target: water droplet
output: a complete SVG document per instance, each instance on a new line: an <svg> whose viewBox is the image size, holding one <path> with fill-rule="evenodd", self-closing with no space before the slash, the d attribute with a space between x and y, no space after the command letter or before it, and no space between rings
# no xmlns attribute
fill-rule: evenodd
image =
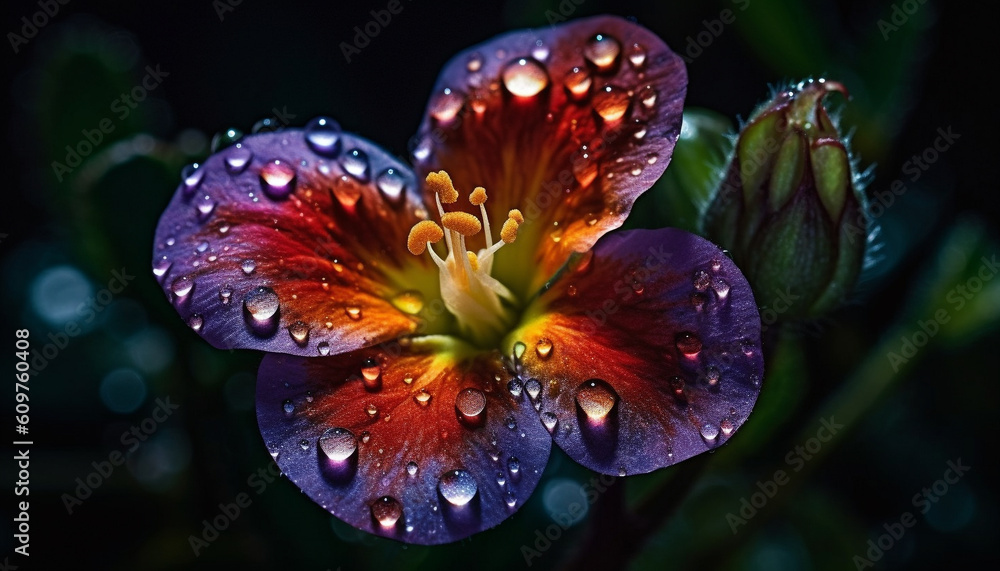
<svg viewBox="0 0 1000 571"><path fill-rule="evenodd" d="M249 292L244 300L244 307L253 319L260 321L264 321L269 319L275 315L279 309L279 300L277 295L274 290L268 287L257 287Z"/></svg>
<svg viewBox="0 0 1000 571"><path fill-rule="evenodd" d="M465 101L465 96L461 92L455 91L450 88L445 88L433 98L430 108L430 112L433 117L439 121L446 123L452 121L460 112Z"/></svg>
<svg viewBox="0 0 1000 571"><path fill-rule="evenodd" d="M303 321L299 320L290 325L288 329L290 335L295 342L301 345L306 342L311 328L305 323Z"/></svg>
<svg viewBox="0 0 1000 571"><path fill-rule="evenodd" d="M502 472L497 472L496 476L496 480L498 485L502 486L506 484L506 475Z"/></svg>
<svg viewBox="0 0 1000 571"><path fill-rule="evenodd" d="M543 66L533 58L520 58L507 64L502 73L502 79L505 86L513 95L521 97L533 97L546 88L549 82L548 75Z"/></svg>
<svg viewBox="0 0 1000 571"><path fill-rule="evenodd" d="M363 361L361 367L361 372L365 382L366 387L370 388L378 388L372 385L376 385L380 379L382 371L381 367L377 361L371 357Z"/></svg>
<svg viewBox="0 0 1000 571"><path fill-rule="evenodd" d="M330 351L330 346L328 342L325 341L318 343L317 348L319 355L324 356L329 355Z"/></svg>
<svg viewBox="0 0 1000 571"><path fill-rule="evenodd" d="M645 108L650 109L654 107L657 97L657 93L655 89L652 85L647 85L639 90L637 96L639 100Z"/></svg>
<svg viewBox="0 0 1000 571"><path fill-rule="evenodd" d="M219 293L220 302L225 305L228 305L231 301L233 293L232 286L227 285L220 288Z"/></svg>
<svg viewBox="0 0 1000 571"><path fill-rule="evenodd" d="M675 395L679 396L683 395L685 383L682 377L678 376L674 376L668 381L671 389Z"/></svg>
<svg viewBox="0 0 1000 571"><path fill-rule="evenodd" d="M508 390L512 396L517 397L521 396L522 390L522 383L517 379L511 379L507 384Z"/></svg>
<svg viewBox="0 0 1000 571"><path fill-rule="evenodd" d="M306 396L306 401L310 403L313 402L314 398L311 391L307 391Z"/></svg>
<svg viewBox="0 0 1000 571"><path fill-rule="evenodd" d="M473 53L469 58L466 64L466 68L468 72L472 73L480 70L483 62L482 57L479 53Z"/></svg>
<svg viewBox="0 0 1000 571"><path fill-rule="evenodd" d="M513 416L508 416L506 420L506 424L509 429L511 430L515 430L517 426L516 421Z"/></svg>
<svg viewBox="0 0 1000 571"><path fill-rule="evenodd" d="M675 344L678 350L684 355L689 358L693 358L697 356L702 349L702 342L697 336L689 332L682 332L677 334L675 340Z"/></svg>
<svg viewBox="0 0 1000 571"><path fill-rule="evenodd" d="M361 308L352 306L345 308L345 312L348 317L352 320L356 321L362 319L362 312Z"/></svg>
<svg viewBox="0 0 1000 571"><path fill-rule="evenodd" d="M345 154L341 159L341 164L345 171L357 179L364 182L368 180L368 176L369 162L367 154L363 151L359 149L352 149Z"/></svg>
<svg viewBox="0 0 1000 571"><path fill-rule="evenodd" d="M439 480L438 485L438 489L443 497L449 502L456 506L463 506L469 503L473 498L477 492L477 485L475 480L469 472L461 469L456 469L445 473Z"/></svg>
<svg viewBox="0 0 1000 571"><path fill-rule="evenodd" d="M366 407L366 412L369 416L370 417L374 417L378 414L378 410L375 404L373 403L369 403Z"/></svg>
<svg viewBox="0 0 1000 571"><path fill-rule="evenodd" d="M414 396L414 400L420 405L424 407L428 406L431 400L432 396L426 389L420 389Z"/></svg>
<svg viewBox="0 0 1000 571"><path fill-rule="evenodd" d="M366 444L368 443L371 437L370 433L367 431L362 431L361 436L361 443Z"/></svg>
<svg viewBox="0 0 1000 571"><path fill-rule="evenodd" d="M418 314L423 309L424 303L423 295L417 291L405 291L393 297L392 302L395 307L406 313L414 315Z"/></svg>
<svg viewBox="0 0 1000 571"><path fill-rule="evenodd" d="M519 341L514 344L513 349L513 355L515 359L520 360L523 356L526 349L526 345L523 342Z"/></svg>
<svg viewBox="0 0 1000 571"><path fill-rule="evenodd" d="M655 154L650 154L646 156L646 160L647 164L652 165L656 163L659 157Z"/></svg>
<svg viewBox="0 0 1000 571"><path fill-rule="evenodd" d="M713 272L719 272L721 269L721 261L717 259L713 259L710 264L710 266Z"/></svg>
<svg viewBox="0 0 1000 571"><path fill-rule="evenodd" d="M578 159L573 161L571 165L574 177L581 186L585 187L591 184L598 175L598 164L594 157L590 154L589 150L582 149Z"/></svg>
<svg viewBox="0 0 1000 571"><path fill-rule="evenodd" d="M156 277L163 277L169 270L173 263L164 255L158 260L154 263L153 268L153 272Z"/></svg>
<svg viewBox="0 0 1000 571"><path fill-rule="evenodd" d="M599 421L605 418L615 405L618 399L617 395L611 386L601 379L590 379L579 386L577 390L576 401L578 405L590 419Z"/></svg>
<svg viewBox="0 0 1000 571"><path fill-rule="evenodd" d="M572 97L577 100L583 99L587 94L592 84L592 79L589 72L586 68L574 67L567 74L564 80L564 84L567 90Z"/></svg>
<svg viewBox="0 0 1000 571"><path fill-rule="evenodd" d="M474 388L466 388L459 392L456 398L455 405L456 409L463 415L467 417L475 417L483 413L486 407L487 400L485 395L481 390Z"/></svg>
<svg viewBox="0 0 1000 571"><path fill-rule="evenodd" d="M573 297L577 295L577 287L574 285L569 285L567 288L567 295L571 297Z"/></svg>
<svg viewBox="0 0 1000 571"><path fill-rule="evenodd" d="M181 172L183 186L185 194L190 195L196 190L201 183L204 177L205 169L202 169L198 163L194 163L184 166Z"/></svg>
<svg viewBox="0 0 1000 571"><path fill-rule="evenodd" d="M404 375L403 380L404 384L408 384L406 385L412 384L412 383L414 379L413 375L409 373L408 373Z"/></svg>
<svg viewBox="0 0 1000 571"><path fill-rule="evenodd" d="M520 464L518 458L511 456L508 461L508 469L511 474L515 474L519 472L520 468Z"/></svg>
<svg viewBox="0 0 1000 571"><path fill-rule="evenodd" d="M730 285L723 278L718 277L713 281L712 286L716 293L719 299L725 299L728 295L730 291Z"/></svg>
<svg viewBox="0 0 1000 571"><path fill-rule="evenodd" d="M513 492L509 491L505 498L506 505L510 508L514 508L517 502L517 499Z"/></svg>
<svg viewBox="0 0 1000 571"><path fill-rule="evenodd" d="M185 275L174 280L171 285L171 290L178 299L183 298L191 292L194 286L194 281Z"/></svg>
<svg viewBox="0 0 1000 571"><path fill-rule="evenodd" d="M241 268L245 275L250 275L255 271L256 267L256 262L251 259L244 259L241 263Z"/></svg>
<svg viewBox="0 0 1000 571"><path fill-rule="evenodd" d="M711 366L706 369L706 381L709 386L713 387L717 386L720 380L720 372L715 366Z"/></svg>
<svg viewBox="0 0 1000 571"><path fill-rule="evenodd" d="M376 179L377 186L384 196L391 202L395 203L399 201L403 195L405 188L405 178L395 168L388 168L380 173Z"/></svg>
<svg viewBox="0 0 1000 571"><path fill-rule="evenodd" d="M418 464L413 461L407 462L406 469L408 475L412 476L416 476L419 470Z"/></svg>
<svg viewBox="0 0 1000 571"><path fill-rule="evenodd" d="M718 435L719 431L718 427L710 423L706 423L701 427L700 432L702 437L707 440L714 440Z"/></svg>
<svg viewBox="0 0 1000 571"><path fill-rule="evenodd" d="M750 357L754 354L754 352L756 345L752 340L748 339L743 339L741 342L741 349L745 356Z"/></svg>
<svg viewBox="0 0 1000 571"><path fill-rule="evenodd" d="M347 459L357 450L357 440L354 434L350 430L343 428L337 427L326 430L319 438L318 443L320 448L330 460L339 462Z"/></svg>
<svg viewBox="0 0 1000 571"><path fill-rule="evenodd" d="M604 34L597 34L588 41L584 49L584 55L598 70L605 71L612 67L615 63L621 51L621 45L614 37Z"/></svg>
<svg viewBox="0 0 1000 571"><path fill-rule="evenodd" d="M695 292L691 294L690 299L693 308L697 311L702 311L705 304L708 300L705 294Z"/></svg>
<svg viewBox="0 0 1000 571"><path fill-rule="evenodd" d="M273 199L284 199L291 193L295 185L295 170L288 164L279 160L274 160L266 164L261 168L260 175L262 187L266 194Z"/></svg>
<svg viewBox="0 0 1000 571"><path fill-rule="evenodd" d="M693 276L693 286L699 291L705 291L710 284L710 277L708 273L702 270L697 270Z"/></svg>
<svg viewBox="0 0 1000 571"><path fill-rule="evenodd" d="M305 134L306 142L310 149L317 154L329 157L334 157L338 154L340 145L340 127L334 120L327 117L316 117L309 122L305 128Z"/></svg>
<svg viewBox="0 0 1000 571"><path fill-rule="evenodd" d="M241 143L237 143L226 153L225 165L228 172L232 175L236 175L242 173L252 161L253 155L252 151Z"/></svg>
<svg viewBox="0 0 1000 571"><path fill-rule="evenodd" d="M644 64L646 60L646 51L639 43L632 43L627 50L627 57L632 65L637 68L641 68Z"/></svg>
<svg viewBox="0 0 1000 571"><path fill-rule="evenodd" d="M729 419L723 419L720 424L720 428L724 436L730 436L735 429L735 424Z"/></svg>
<svg viewBox="0 0 1000 571"><path fill-rule="evenodd" d="M610 85L606 85L595 93L593 100L594 108L603 120L610 122L616 121L622 118L628 109L629 101L628 93L624 89Z"/></svg>
<svg viewBox="0 0 1000 571"><path fill-rule="evenodd" d="M623 464L622 466L619 466L618 472L618 476L620 477L624 477L627 475L627 471Z"/></svg>
<svg viewBox="0 0 1000 571"><path fill-rule="evenodd" d="M202 327L204 322L203 317L199 314L195 313L189 317L188 322L189 327L196 332L200 331Z"/></svg>
<svg viewBox="0 0 1000 571"><path fill-rule="evenodd" d="M531 399L536 399L539 395L541 391L541 384L537 378L531 378L524 383L524 387L528 394Z"/></svg>
<svg viewBox="0 0 1000 571"><path fill-rule="evenodd" d="M553 344L551 340L547 338L540 338L536 344L536 353L538 357L544 360L550 358L553 348Z"/></svg>
<svg viewBox="0 0 1000 571"><path fill-rule="evenodd" d="M204 195L198 202L196 207L201 216L202 220L206 219L214 210L216 203L209 195Z"/></svg>
<svg viewBox="0 0 1000 571"><path fill-rule="evenodd" d="M206 241L204 241L199 243L196 247L196 251L199 253L203 253L208 250L210 244Z"/></svg>
<svg viewBox="0 0 1000 571"><path fill-rule="evenodd" d="M242 131L234 128L230 128L213 136L210 146L211 152L215 153L239 141L243 136Z"/></svg>
<svg viewBox="0 0 1000 571"><path fill-rule="evenodd" d="M379 523L384 528L392 528L403 515L403 508L399 501L390 496L384 496L377 499L371 506L371 511L372 515Z"/></svg>
<svg viewBox="0 0 1000 571"><path fill-rule="evenodd" d="M291 415L294 411L294 405L290 399L285 399L282 404L282 408L286 415Z"/></svg>
<svg viewBox="0 0 1000 571"><path fill-rule="evenodd" d="M539 39L535 41L535 46L532 50L532 57L540 61L544 61L548 58L550 51L548 47L544 45L543 41Z"/></svg>
<svg viewBox="0 0 1000 571"><path fill-rule="evenodd" d="M554 429L557 423L557 418L555 414L549 411L547 411L541 414L541 419L546 428L551 431Z"/></svg>

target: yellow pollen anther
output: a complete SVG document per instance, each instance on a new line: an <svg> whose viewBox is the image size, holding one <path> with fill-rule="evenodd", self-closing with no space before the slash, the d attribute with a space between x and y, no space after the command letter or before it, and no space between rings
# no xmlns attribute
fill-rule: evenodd
<svg viewBox="0 0 1000 571"><path fill-rule="evenodd" d="M485 188L480 186L481 187L476 187L470 195L469 200L471 204L477 206L481 205L486 202L487 198Z"/></svg>
<svg viewBox="0 0 1000 571"><path fill-rule="evenodd" d="M508 214L508 218L515 221L518 224L524 224L524 218L520 210L516 209L511 209Z"/></svg>
<svg viewBox="0 0 1000 571"><path fill-rule="evenodd" d="M414 225L410 230L407 241L407 247L410 252L415 255L423 254L426 251L428 242L435 243L441 240L444 235L443 231L437 223L429 220L423 220Z"/></svg>
<svg viewBox="0 0 1000 571"><path fill-rule="evenodd" d="M479 219L472 215L464 212L448 212L443 215L441 219L442 225L449 230L454 231L466 237L475 235L482 229L482 225Z"/></svg>
<svg viewBox="0 0 1000 571"><path fill-rule="evenodd" d="M442 203L450 204L456 202L458 198L458 192L455 188L449 174L442 169L441 171L428 173L426 179L427 188L439 195Z"/></svg>
<svg viewBox="0 0 1000 571"><path fill-rule="evenodd" d="M473 271L479 271L479 261L477 255L473 252L467 252L468 259L471 267Z"/></svg>
<svg viewBox="0 0 1000 571"><path fill-rule="evenodd" d="M511 243L516 240L519 224L514 218L508 218L504 223L501 229L500 235L503 242L506 243Z"/></svg>

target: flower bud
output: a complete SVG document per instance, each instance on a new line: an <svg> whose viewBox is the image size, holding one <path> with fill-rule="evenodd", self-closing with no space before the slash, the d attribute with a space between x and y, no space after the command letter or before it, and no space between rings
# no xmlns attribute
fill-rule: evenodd
<svg viewBox="0 0 1000 571"><path fill-rule="evenodd" d="M703 217L703 233L729 251L750 282L760 305L769 307L779 299L784 307L780 318L815 317L834 309L851 291L861 270L867 243L869 222L864 213L864 198L845 141L823 106L823 98L833 90L848 95L840 83L822 80L803 82L774 96L772 100L755 111L738 136L726 174Z"/></svg>

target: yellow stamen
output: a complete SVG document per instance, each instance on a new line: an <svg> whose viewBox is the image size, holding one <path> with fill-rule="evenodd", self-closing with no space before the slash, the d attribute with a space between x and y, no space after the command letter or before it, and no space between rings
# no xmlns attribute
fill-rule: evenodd
<svg viewBox="0 0 1000 571"><path fill-rule="evenodd" d="M501 229L500 235L503 242L506 243L510 243L514 242L517 236L519 224L515 218L508 218L504 223Z"/></svg>
<svg viewBox="0 0 1000 571"><path fill-rule="evenodd" d="M508 218L513 220L517 222L517 224L524 224L524 218L522 214L519 209L511 209L508 214Z"/></svg>
<svg viewBox="0 0 1000 571"><path fill-rule="evenodd" d="M438 224L429 220L423 220L414 225L411 229L407 241L408 250L413 254L418 255L422 254L426 251L428 242L435 243L441 240L444 236L444 232Z"/></svg>
<svg viewBox="0 0 1000 571"><path fill-rule="evenodd" d="M472 215L464 212L448 212L443 215L441 221L444 228L454 231L464 236L473 236L482 230L482 225L479 219Z"/></svg>
<svg viewBox="0 0 1000 571"><path fill-rule="evenodd" d="M437 173L433 172L427 174L426 179L427 189L432 191L439 195L442 202L448 204L455 203L458 199L458 192L455 188L449 174L446 171L442 170Z"/></svg>
<svg viewBox="0 0 1000 571"><path fill-rule="evenodd" d="M487 198L485 188L480 186L481 187L476 187L470 195L469 200L472 205L477 206L481 205L486 202Z"/></svg>
<svg viewBox="0 0 1000 571"><path fill-rule="evenodd" d="M468 259L472 270L477 272L479 269L479 262L478 258L475 253L470 251L471 252L467 252Z"/></svg>

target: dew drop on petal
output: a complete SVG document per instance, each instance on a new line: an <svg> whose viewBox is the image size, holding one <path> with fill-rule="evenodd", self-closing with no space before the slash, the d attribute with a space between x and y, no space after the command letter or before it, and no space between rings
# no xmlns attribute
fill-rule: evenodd
<svg viewBox="0 0 1000 571"><path fill-rule="evenodd" d="M553 344L551 340L547 338L540 338L536 344L536 353L538 357L544 360L550 358L553 348Z"/></svg>
<svg viewBox="0 0 1000 571"><path fill-rule="evenodd" d="M384 528L390 528L396 525L397 521L403 516L403 508L399 501L390 496L382 496L376 500L371 506L371 513L375 520Z"/></svg>
<svg viewBox="0 0 1000 571"><path fill-rule="evenodd" d="M366 412L369 416L370 417L374 417L378 414L378 410L376 406L372 403L369 403L366 407Z"/></svg>
<svg viewBox="0 0 1000 571"><path fill-rule="evenodd" d="M697 270L693 276L693 285L697 291L705 291L708 287L711 281L710 277L708 273L702 270Z"/></svg>
<svg viewBox="0 0 1000 571"><path fill-rule="evenodd" d="M445 123L452 121L460 112L465 101L465 95L450 88L445 88L431 99L430 112L433 117L439 121Z"/></svg>
<svg viewBox="0 0 1000 571"><path fill-rule="evenodd" d="M316 117L309 122L305 128L305 135L306 143L313 152L328 157L334 157L338 154L340 145L340 126L333 120L327 117Z"/></svg>
<svg viewBox="0 0 1000 571"><path fill-rule="evenodd" d="M675 344L678 350L684 355L689 358L693 358L697 356L702 349L702 342L697 336L689 332L680 332L675 339Z"/></svg>
<svg viewBox="0 0 1000 571"><path fill-rule="evenodd" d="M245 275L250 275L255 271L256 267L256 262L252 259L247 258L243 260L240 265L241 269Z"/></svg>
<svg viewBox="0 0 1000 571"><path fill-rule="evenodd" d="M311 328L305 323L303 321L299 320L290 325L288 329L291 337L298 344L304 344L307 340Z"/></svg>
<svg viewBox="0 0 1000 571"><path fill-rule="evenodd" d="M317 349L320 356L326 356L330 354L330 346L328 342L324 341L318 344Z"/></svg>
<svg viewBox="0 0 1000 571"><path fill-rule="evenodd" d="M507 384L507 388L512 396L517 397L521 395L523 386L519 379L511 379Z"/></svg>
<svg viewBox="0 0 1000 571"><path fill-rule="evenodd" d="M547 411L541 414L541 419L546 428L551 431L554 429L557 423L557 418L555 414L549 411Z"/></svg>
<svg viewBox="0 0 1000 571"><path fill-rule="evenodd" d="M511 456L508 461L508 469L511 474L515 474L519 472L520 468L520 464L518 458Z"/></svg>
<svg viewBox="0 0 1000 571"><path fill-rule="evenodd" d="M188 322L189 327L196 332L200 331L202 327L204 322L203 317L199 314L195 313L189 317Z"/></svg>
<svg viewBox="0 0 1000 571"><path fill-rule="evenodd" d="M253 158L253 152L241 143L237 143L226 153L225 164L226 170L232 175L236 175L241 173L246 170Z"/></svg>
<svg viewBox="0 0 1000 571"><path fill-rule="evenodd" d="M276 314L279 308L279 302L278 297L274 290L268 287L257 287L249 292L244 300L244 307L253 319L260 321L268 320Z"/></svg>
<svg viewBox="0 0 1000 571"><path fill-rule="evenodd" d="M719 429L714 425L710 423L706 423L701 426L700 432L702 437L707 440L713 440L717 437L719 433Z"/></svg>
<svg viewBox="0 0 1000 571"><path fill-rule="evenodd" d="M691 294L690 299L693 308L697 311L702 311L704 307L708 300L707 296L702 293L695 292Z"/></svg>
<svg viewBox="0 0 1000 571"><path fill-rule="evenodd" d="M618 400L617 394L609 384L600 379L591 379L581 384L577 389L576 400L577 404L590 419L597 421L604 419L612 409Z"/></svg>
<svg viewBox="0 0 1000 571"><path fill-rule="evenodd" d="M583 99L587 94L592 84L592 79L589 72L586 68L574 67L567 74L564 80L564 86L572 97L577 100Z"/></svg>
<svg viewBox="0 0 1000 571"><path fill-rule="evenodd" d="M541 384L538 379L532 378L524 382L524 388L528 394L531 399L536 399L539 395L541 391Z"/></svg>
<svg viewBox="0 0 1000 571"><path fill-rule="evenodd" d="M414 396L415 402L423 407L427 407L430 403L432 396L426 389L420 389Z"/></svg>
<svg viewBox="0 0 1000 571"><path fill-rule="evenodd" d="M194 286L194 281L185 275L174 280L171 285L171 290L177 298L183 298L191 292Z"/></svg>
<svg viewBox="0 0 1000 571"><path fill-rule="evenodd" d="M513 95L521 97L533 97L546 88L549 82L548 74L540 63L532 58L520 58L507 64L502 73L502 78L504 85Z"/></svg>
<svg viewBox="0 0 1000 571"><path fill-rule="evenodd" d="M641 103L645 108L650 109L654 107L657 99L657 93L655 89L652 85L647 85L638 91L637 97Z"/></svg>
<svg viewBox="0 0 1000 571"><path fill-rule="evenodd" d="M685 383L682 377L678 376L673 376L668 382L671 389L674 394L678 396L682 396L683 395Z"/></svg>
<svg viewBox="0 0 1000 571"><path fill-rule="evenodd" d="M232 296L234 292L232 286L226 285L219 289L219 299L222 304L227 305L231 302Z"/></svg>
<svg viewBox="0 0 1000 571"><path fill-rule="evenodd" d="M173 263L165 256L163 256L153 264L153 272L156 277L163 277L169 270Z"/></svg>
<svg viewBox="0 0 1000 571"><path fill-rule="evenodd" d="M482 56L478 53L475 53L470 56L466 63L466 68L469 73L476 72L480 70L483 62Z"/></svg>
<svg viewBox="0 0 1000 571"><path fill-rule="evenodd" d="M196 190L201 183L204 177L205 169L202 169L198 163L194 163L186 166L182 169L181 175L185 194L190 195Z"/></svg>
<svg viewBox="0 0 1000 571"><path fill-rule="evenodd" d="M362 310L358 307L352 306L345 308L345 312L349 318L355 321L362 319Z"/></svg>
<svg viewBox="0 0 1000 571"><path fill-rule="evenodd" d="M376 184L381 193L391 202L398 202L402 196L405 188L405 179L395 168L388 168L381 172L376 179Z"/></svg>
<svg viewBox="0 0 1000 571"><path fill-rule="evenodd" d="M372 358L368 358L363 361L361 367L361 372L365 381L366 386L378 380L381 375L381 367L376 360Z"/></svg>
<svg viewBox="0 0 1000 571"><path fill-rule="evenodd" d="M345 153L341 160L341 164L345 171L357 179L363 182L368 180L369 159L366 153L359 149L353 149Z"/></svg>
<svg viewBox="0 0 1000 571"><path fill-rule="evenodd" d="M471 474L465 470L459 469L446 472L439 480L438 485L438 489L443 497L450 503L455 506L463 506L469 503L473 498L477 492L477 485L475 480Z"/></svg>
<svg viewBox="0 0 1000 571"><path fill-rule="evenodd" d="M728 295L730 291L730 285L723 279L718 277L713 281L712 286L716 293L719 299L725 299Z"/></svg>
<svg viewBox="0 0 1000 571"><path fill-rule="evenodd" d="M526 345L523 342L519 341L514 344L513 349L513 355L516 359L520 360L523 356L526 349Z"/></svg>
<svg viewBox="0 0 1000 571"><path fill-rule="evenodd" d="M506 477L505 473L501 472L497 472L496 476L496 480L498 485L503 486L506 484Z"/></svg>
<svg viewBox="0 0 1000 571"><path fill-rule="evenodd" d="M756 345L752 340L748 339L743 339L741 342L741 349L745 356L749 357L753 356L755 349Z"/></svg>
<svg viewBox="0 0 1000 571"><path fill-rule="evenodd" d="M627 50L627 58L634 68L641 68L645 63L647 55L644 47L637 43L632 43Z"/></svg>
<svg viewBox="0 0 1000 571"><path fill-rule="evenodd" d="M424 299L422 294L417 291L405 291L393 297L392 302L396 308L406 313L413 315L419 314L424 305Z"/></svg>
<svg viewBox="0 0 1000 571"><path fill-rule="evenodd" d="M593 105L595 110L602 119L609 122L617 121L625 115L629 105L629 99L628 94L624 89L610 85L606 85L595 93L593 100Z"/></svg>
<svg viewBox="0 0 1000 571"><path fill-rule="evenodd" d="M724 436L730 436L735 429L735 424L729 419L725 419L721 421L720 426L721 431Z"/></svg>
<svg viewBox="0 0 1000 571"><path fill-rule="evenodd" d="M339 462L347 459L357 450L357 440L354 434L349 430L344 428L337 427L326 430L321 436L318 441L319 447L330 460Z"/></svg>
<svg viewBox="0 0 1000 571"><path fill-rule="evenodd" d="M584 49L584 55L599 71L605 71L611 68L615 63L621 51L621 46L617 39L606 34L597 34L588 41Z"/></svg>
<svg viewBox="0 0 1000 571"><path fill-rule="evenodd" d="M262 187L266 194L273 199L282 199L287 197L292 191L295 185L295 170L287 163L280 160L274 160L266 164L261 168L260 175Z"/></svg>
<svg viewBox="0 0 1000 571"><path fill-rule="evenodd" d="M456 398L455 405L456 409L463 415L467 417L475 417L483 413L486 407L487 400L485 395L481 390L474 388L466 388L459 392Z"/></svg>
<svg viewBox="0 0 1000 571"><path fill-rule="evenodd" d="M710 387L714 387L718 385L720 380L720 371L715 367L711 366L706 369L705 375L706 381Z"/></svg>
<svg viewBox="0 0 1000 571"><path fill-rule="evenodd" d="M406 468L407 474L411 476L416 476L419 470L418 463L411 461L407 463Z"/></svg>

